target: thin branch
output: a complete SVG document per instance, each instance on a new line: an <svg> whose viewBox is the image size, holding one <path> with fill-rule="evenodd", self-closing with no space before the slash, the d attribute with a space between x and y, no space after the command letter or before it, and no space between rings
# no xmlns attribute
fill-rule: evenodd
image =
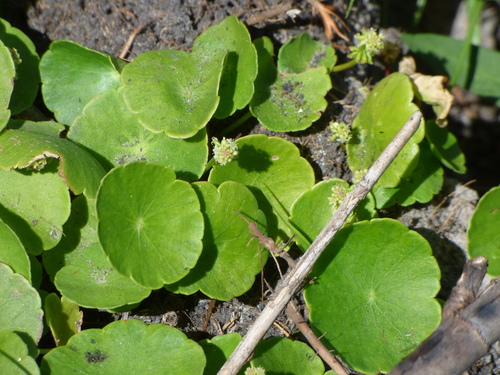
<svg viewBox="0 0 500 375"><path fill-rule="evenodd" d="M253 237L257 238L261 245L262 245L273 254L277 255L281 257L288 263L289 269L295 268L295 262L286 251L280 248L275 244L274 240L269 237L265 235L260 231L255 223L248 220L242 214L235 210L233 210L236 214L240 216L247 224L249 229L252 233Z"/></svg>
<svg viewBox="0 0 500 375"><path fill-rule="evenodd" d="M307 276L318 258L359 202L365 197L392 162L417 129L423 117L420 111L416 111L396 135L372 166L363 178L347 196L333 215L331 219L321 232L305 254L301 258L295 269L290 272L285 279L282 286L278 289L238 346L218 373L218 375L235 375L251 355L257 344L262 338L273 322L289 301Z"/></svg>
<svg viewBox="0 0 500 375"><path fill-rule="evenodd" d="M489 351L490 345L500 338L500 279L494 279L488 287L476 298L480 286L486 271L487 259L483 257L470 259L465 265L463 274L455 287L443 310L443 319L438 327L415 351L405 358L392 371L388 375L460 375L475 362Z"/></svg>
<svg viewBox="0 0 500 375"><path fill-rule="evenodd" d="M487 258L483 257L477 257L467 261L465 265L461 276L452 290L443 308L442 314L443 318L456 314L464 308L472 303L476 299L482 282L487 270Z"/></svg>
<svg viewBox="0 0 500 375"><path fill-rule="evenodd" d="M136 27L129 36L129 37L126 42L119 55L120 60L121 59L125 59L129 53L132 45L137 35L144 29L147 24L147 22L143 22Z"/></svg>
<svg viewBox="0 0 500 375"><path fill-rule="evenodd" d="M298 310L297 306L294 301L290 301L287 305L286 310L287 314L293 321L297 326L301 332L318 354L328 365L333 370L339 375L348 375L341 364L337 360L314 333Z"/></svg>
<svg viewBox="0 0 500 375"><path fill-rule="evenodd" d="M299 329L310 344L316 351L319 356L339 375L348 375L342 366L314 333L307 323L302 315L299 311L295 302L292 300L287 304L286 311L288 315ZM273 254L286 260L290 270L294 269L296 266L295 260L285 251L276 245L272 239L264 235L258 228L256 224L248 220L241 214L238 211L234 210L248 225L249 230L252 232L253 237L257 238L262 245ZM282 274L277 263L279 274L282 276Z"/></svg>
<svg viewBox="0 0 500 375"><path fill-rule="evenodd" d="M260 22L268 20L274 17L279 16L285 13L292 8L292 3L280 3L270 9L265 10L258 14L249 16L245 22L249 26L256 24Z"/></svg>

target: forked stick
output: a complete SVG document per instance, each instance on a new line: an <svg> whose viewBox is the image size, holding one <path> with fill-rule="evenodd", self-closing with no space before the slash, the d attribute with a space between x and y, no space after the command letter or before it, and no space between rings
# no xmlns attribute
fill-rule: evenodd
<svg viewBox="0 0 500 375"><path fill-rule="evenodd" d="M248 225L248 227L252 233L253 237L257 238L260 244L262 245L273 254L282 257L288 264L290 270L296 266L295 262L285 250L280 248L275 244L274 240L269 237L265 235L260 231L255 223L248 220L239 212L235 210L233 210L236 214L242 218Z"/></svg>
<svg viewBox="0 0 500 375"><path fill-rule="evenodd" d="M218 375L235 375L249 358L257 345L279 314L285 307L312 269L313 265L360 201L365 197L392 162L417 129L423 117L420 111L416 111L405 124L370 168L363 178L347 196L333 215L331 219L321 232L305 254L301 257L295 269L288 274L282 285L276 292L235 350L218 373Z"/></svg>
<svg viewBox="0 0 500 375"><path fill-rule="evenodd" d="M288 315L320 357L339 375L347 375L347 374L342 366L328 350L314 333L300 313L293 299L287 303L286 311ZM285 251L276 245L272 239L264 235L258 228L256 224L246 219L242 214L235 210L232 210L237 214L248 224L248 227L252 233L253 237L257 238L262 245L273 255L279 256L287 261L290 271L295 268L296 264L294 259ZM278 266L278 271L281 273Z"/></svg>

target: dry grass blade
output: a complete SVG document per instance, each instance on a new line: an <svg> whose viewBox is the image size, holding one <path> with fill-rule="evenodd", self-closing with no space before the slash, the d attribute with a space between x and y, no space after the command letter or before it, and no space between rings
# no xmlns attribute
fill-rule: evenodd
<svg viewBox="0 0 500 375"><path fill-rule="evenodd" d="M329 40L333 40L334 33L343 39L348 42L350 42L349 38L344 34L340 30L336 23L333 19L332 16L336 18L348 31L349 29L347 26L337 14L332 10L330 6L323 4L317 0L308 0L312 7L314 11L318 12L322 20L324 27L325 31L325 35Z"/></svg>

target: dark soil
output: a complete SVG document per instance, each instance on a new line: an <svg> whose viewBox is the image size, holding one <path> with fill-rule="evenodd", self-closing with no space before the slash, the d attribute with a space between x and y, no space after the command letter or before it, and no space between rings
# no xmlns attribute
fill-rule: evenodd
<svg viewBox="0 0 500 375"><path fill-rule="evenodd" d="M69 39L87 47L119 56L134 30L141 27L126 55L130 61L143 52L167 48L189 50L195 38L208 27L233 14L248 24L252 37L269 36L278 47L295 35L308 31L314 38L327 42L321 22L306 1L245 0L1 0L0 16L25 32L35 43L41 56L52 40ZM498 108L462 90L456 90L456 99L448 124L458 138L467 158L468 172L464 177L449 173L443 192L429 204L391 210L381 214L397 218L429 240L442 269L443 287L440 297L445 299L460 274L465 258L465 231L478 198L492 187L500 184L500 129ZM84 323L87 327L104 325L114 319L136 318L151 323L163 323L178 327L196 340L234 331L244 334L263 307L260 279L246 295L228 302L217 302L208 317L210 300L202 295L187 298L162 291L157 291L132 312L112 314L105 312L85 311ZM385 75L385 68L381 65L357 67L332 76L334 87L327 97L329 105L322 118L307 131L289 134L275 134L294 142L315 168L317 180L330 177L338 177L350 180L351 174L346 164L344 149L336 143L331 142L328 124L332 119L349 122L353 120L363 100L357 89L366 84L373 85ZM404 31L410 29L416 1L385 0L380 2L373 0L357 0L347 21L350 31L345 32L350 38L362 28L392 26ZM458 1L427 0L427 9L417 30L450 34L466 27L459 23ZM500 7L497 3L488 3L485 17L489 17L490 26L488 37L494 44L489 46L497 49L499 41L498 30ZM267 334L272 336L290 334L295 329L286 316L281 316L278 323ZM254 121L237 131L242 133L259 132L270 133ZM479 366L484 371L491 371L498 356L494 354L482 360ZM272 285L278 279L275 267L270 261L265 271L266 278ZM301 10L300 14L293 20L281 10L293 7ZM347 2L336 1L338 13L344 15ZM338 49L339 60L345 59L342 49ZM466 187L461 185L473 179L477 181ZM337 38L334 42L342 46L346 43ZM470 373L477 373L478 369L474 368Z"/></svg>

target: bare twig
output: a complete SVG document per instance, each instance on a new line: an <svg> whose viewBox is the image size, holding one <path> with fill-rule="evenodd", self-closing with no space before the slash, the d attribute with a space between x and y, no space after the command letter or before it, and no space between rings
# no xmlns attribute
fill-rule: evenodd
<svg viewBox="0 0 500 375"><path fill-rule="evenodd" d="M443 308L442 316L445 317L456 314L475 300L476 300L480 287L486 273L488 259L484 257L477 257L467 261L465 265L461 276L452 290Z"/></svg>
<svg viewBox="0 0 500 375"><path fill-rule="evenodd" d="M246 24L249 26L256 24L260 22L265 21L277 16L281 15L285 13L292 8L292 3L287 2L285 3L281 3L269 9L262 11L261 13L249 16L246 20Z"/></svg>
<svg viewBox="0 0 500 375"><path fill-rule="evenodd" d="M347 375L343 367L323 344L306 322L304 318L299 311L296 304L293 300L287 303L286 311L288 315L299 329L310 344L316 351L319 356L339 375ZM294 269L296 265L295 260L285 251L276 245L272 239L264 235L258 228L255 223L251 222L238 212L234 211L236 213L248 224L248 227L252 233L253 237L257 238L261 244L273 254L284 258L287 262L290 270ZM280 275L282 275L278 265L277 264Z"/></svg>
<svg viewBox="0 0 500 375"><path fill-rule="evenodd" d="M214 299L210 299L209 306L208 306L205 318L205 321L201 329L202 332L206 332L208 328L210 321L212 315L215 308L215 307L217 300Z"/></svg>
<svg viewBox="0 0 500 375"><path fill-rule="evenodd" d="M459 188L456 189L445 197L443 199L434 209L431 214L432 217L435 217L434 216L439 209L445 204L447 200L457 193L459 190ZM474 179L473 179L464 184L463 184L459 187L466 187L473 183L474 183L478 180Z"/></svg>
<svg viewBox="0 0 500 375"><path fill-rule="evenodd" d="M128 54L130 51L130 47L132 46L133 42L138 34L142 31L147 24L147 22L143 22L134 29L127 40L119 56L120 59L125 59Z"/></svg>
<svg viewBox="0 0 500 375"><path fill-rule="evenodd" d="M333 370L339 375L348 375L342 366L314 333L307 323L303 317L299 312L295 302L292 301L287 304L286 311L288 315L294 322L297 326L301 332L318 354L328 365Z"/></svg>
<svg viewBox="0 0 500 375"><path fill-rule="evenodd" d="M260 231L255 223L248 220L242 214L235 210L232 210L237 214L248 224L248 227L252 233L253 237L257 238L260 243L268 250L273 254L277 255L285 259L288 264L290 269L291 269L295 266L295 262L286 251L278 247L273 240L265 235Z"/></svg>
<svg viewBox="0 0 500 375"><path fill-rule="evenodd" d="M460 375L476 361L486 354L491 344L500 338L500 280L496 278L476 300L476 295L482 280L486 272L487 262L486 258L480 257L468 260L461 277L454 289L443 310L443 320L439 326L419 347L392 370L388 375Z"/></svg>
<svg viewBox="0 0 500 375"><path fill-rule="evenodd" d="M296 267L285 279L281 287L276 292L266 306L261 315L250 328L246 335L218 373L218 375L235 375L248 359L259 341L288 302L307 276L318 258L359 202L365 197L417 129L423 117L420 111L416 111L397 134L368 171L363 178L347 196L333 215L331 219L321 232L305 254L301 258Z"/></svg>

